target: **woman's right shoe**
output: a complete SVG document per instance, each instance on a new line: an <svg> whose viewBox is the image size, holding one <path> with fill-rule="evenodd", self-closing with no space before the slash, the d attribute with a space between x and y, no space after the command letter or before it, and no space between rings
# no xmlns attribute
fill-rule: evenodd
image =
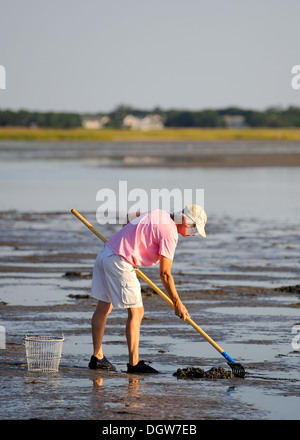
<svg viewBox="0 0 300 440"><path fill-rule="evenodd" d="M127 363L127 373L132 373L132 374L136 373L137 374L142 373L140 374L147 373L157 374L158 372L158 371L151 367L142 360L141 360L134 366L130 365L132 364Z"/></svg>

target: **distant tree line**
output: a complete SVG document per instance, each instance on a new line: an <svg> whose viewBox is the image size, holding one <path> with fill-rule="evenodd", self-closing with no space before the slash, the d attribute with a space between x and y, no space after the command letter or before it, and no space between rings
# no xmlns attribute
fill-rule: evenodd
<svg viewBox="0 0 300 440"><path fill-rule="evenodd" d="M215 110L189 111L173 110L165 112L164 113L165 118L164 123L166 127L227 127L225 116L240 116L244 118L243 126L254 127L300 127L300 107L288 107L287 109L271 108L264 111L251 110L247 110L236 107L230 107L225 109Z"/></svg>
<svg viewBox="0 0 300 440"><path fill-rule="evenodd" d="M228 126L228 117L238 116L243 118L243 125L250 127L300 127L300 108L292 106L285 109L279 108L270 108L263 111L242 109L237 107L232 107L216 110L211 109L194 111L192 110L163 110L158 107L151 110L140 110L127 106L121 105L111 112L105 114L109 117L108 127L119 128L123 126L123 120L126 115L131 114L138 117L143 117L149 114L157 114L161 116L165 127L224 127ZM0 126L55 128L74 128L82 126L82 115L77 113L57 112L42 112L22 110L17 111L7 110L0 110ZM103 116L103 113L98 113L91 116Z"/></svg>
<svg viewBox="0 0 300 440"><path fill-rule="evenodd" d="M79 114L71 113L42 112L32 112L25 110L16 111L6 110L0 110L0 126L28 127L57 128L73 128L81 126L81 118Z"/></svg>

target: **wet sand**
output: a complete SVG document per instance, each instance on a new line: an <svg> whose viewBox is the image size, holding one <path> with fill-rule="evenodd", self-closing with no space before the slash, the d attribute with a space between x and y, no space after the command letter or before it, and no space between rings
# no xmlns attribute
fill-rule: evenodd
<svg viewBox="0 0 300 440"><path fill-rule="evenodd" d="M116 372L91 371L87 367L92 351L90 322L96 301L89 297L92 265L100 244L90 232L68 213L29 213L7 212L1 214L0 266L2 282L0 313L0 323L6 328L6 349L0 351L0 419L19 420L39 419L46 420L128 420L222 420L299 419L300 388L299 361L300 349L292 345L293 331L300 324L299 301L300 290L295 281L299 273L295 267L292 286L261 287L261 280L286 270L284 256L281 267L270 258L267 268L246 265L209 276L210 284L205 282L209 275L202 271L199 276L191 264L189 271L175 265L173 274L181 297L195 322L204 330L237 362L241 362L246 370L246 378L201 378L183 379L173 375L178 369L199 368L207 371L214 367L229 369L224 358L213 348L188 324L180 322L168 305L142 283L145 312L141 330L140 357L159 371L158 375L139 376L126 374L127 352L125 333L126 312L114 309L109 317L104 342L106 355L116 367ZM29 372L27 366L23 339L26 334L60 335L62 332L65 338L59 371L55 373ZM145 269L146 274L159 286L158 269ZM207 252L208 272L213 267L214 255ZM115 227L107 225L104 235L112 234ZM294 250L285 248L285 256ZM288 262L293 266L296 255ZM219 230L213 229L217 238ZM188 251L183 248L181 255Z"/></svg>
<svg viewBox="0 0 300 440"><path fill-rule="evenodd" d="M93 263L100 246L98 239L69 212L45 212L37 205L42 212L32 212L13 210L0 212L0 275L1 279L0 302L0 324L6 329L6 349L0 349L0 420L60 420L137 421L268 420L299 419L300 388L299 357L300 296L299 289L299 222L294 214L283 222L275 216L270 219L253 212L250 217L230 213L211 216L207 229L210 239L198 246L191 241L179 240L172 271L180 295L187 307L193 320L231 356L246 368L245 379L231 377L195 377L183 378L173 375L180 369L200 369L207 372L214 368L230 370L224 358L188 324L180 322L168 305L142 283L145 312L141 330L140 356L159 371L158 375L140 376L126 374L127 352L125 333L126 313L114 309L109 317L104 341L105 354L116 367L117 372L98 372L89 370L87 366L92 352L90 321L96 303L89 295ZM50 164L45 177L56 179L55 168L51 169L51 161L76 160L92 165L84 173L97 169L103 174L103 168L174 167L187 168L197 166L202 168L241 167L299 166L299 142L237 142L115 143L80 142L59 143L7 142L0 144L1 158L26 179L32 168L24 172L23 164L29 162ZM59 371L55 373L28 372L23 339L26 334L62 335L65 339ZM27 206L29 195L19 185L8 196L16 196L15 205L24 197ZM145 274L161 287L157 267L144 269ZM100 230L108 238L119 226L107 225ZM95 224L95 212L82 212L88 220ZM49 193L45 191L43 203L49 209ZM279 189L275 186L281 207L284 201ZM61 196L64 207L69 197L68 193ZM12 185L15 179L9 179L4 184Z"/></svg>
<svg viewBox="0 0 300 440"><path fill-rule="evenodd" d="M234 319L229 315L214 323L204 311L213 308L213 303L228 307L238 301L240 307L261 307L261 297L265 305L278 312L278 308L269 297L276 294L281 302L285 294L268 290L261 292L250 288L241 293L237 287L220 293L210 292L192 292L182 297L189 305L190 312L196 315L200 305L192 306L194 296L201 301L201 326L233 353L237 361L242 363L246 369L246 378L204 378L184 379L173 377L178 368L197 367L207 371L213 367L229 368L220 356L216 356L212 349L188 325L178 321L157 295L144 297L145 311L141 335L141 357L159 370L160 374L144 376L126 374L127 352L124 332L125 316L115 310L110 317L105 338L106 354L116 367L118 372L99 372L88 370L87 365L91 352L91 343L89 323L94 304L93 300L78 300L51 306L2 306L1 315L5 322L14 322L16 328L13 332L8 325L7 348L1 354L1 419L47 419L64 420L68 419L121 420L181 420L226 419L241 420L298 418L299 389L299 374L298 370L299 352L279 342L281 323L272 323L273 334L268 333L263 341L261 334L267 320L255 318L257 331L253 331L253 316L247 316L241 325L241 317ZM65 339L60 367L58 373L28 372L22 338L25 333L44 334L57 334L63 332ZM278 399L278 403L293 402L290 411L272 407ZM255 350L262 351L266 354L258 359ZM294 309L295 305L286 304L287 310ZM289 323L294 324L298 322L295 316ZM297 295L294 301L299 304Z"/></svg>

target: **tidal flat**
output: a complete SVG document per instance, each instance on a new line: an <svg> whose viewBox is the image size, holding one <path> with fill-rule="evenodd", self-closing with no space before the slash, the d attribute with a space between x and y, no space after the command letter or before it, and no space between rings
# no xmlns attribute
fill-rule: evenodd
<svg viewBox="0 0 300 440"><path fill-rule="evenodd" d="M0 176L1 198L0 227L0 324L5 330L5 348L0 350L0 420L17 421L44 420L90 420L108 422L166 420L174 421L233 420L298 420L300 399L299 350L299 250L300 149L298 141L235 141L203 142L189 141L151 142L147 142L73 141L0 141ZM91 275L95 258L102 245L98 238L70 213L74 207L108 239L123 225L98 223L96 216L100 203L97 197L99 189L108 188L118 194L119 182L127 182L129 192L138 188L150 195L151 189L204 189L205 209L208 215L205 241L195 237L179 240L172 269L177 289L193 320L235 360L246 368L245 378L178 377L173 374L179 369L229 369L225 359L188 324L180 322L168 304L142 283L145 313L141 328L140 357L159 371L158 375L140 376L126 374L127 350L125 334L126 313L114 308L109 317L104 340L105 354L116 367L116 372L100 372L89 370L88 365L92 352L91 319L96 303L90 296ZM24 340L25 335L65 335L59 370L53 373L28 371ZM161 288L158 266L142 269L147 276Z"/></svg>
<svg viewBox="0 0 300 440"><path fill-rule="evenodd" d="M266 277L266 270L272 276L272 267L235 267L230 271L212 274L187 270L180 264L175 265L174 276L181 296L195 322L205 331L237 361L242 363L246 370L246 378L181 378L173 375L178 369L197 368L207 371L214 367L229 369L224 358L190 326L177 318L168 304L142 283L145 314L141 329L140 356L159 371L158 375L139 376L126 374L127 352L125 333L126 313L115 308L109 316L104 342L105 354L116 367L117 372L102 372L89 370L87 366L92 352L90 320L96 303L89 295L93 260L100 245L91 234L68 213L25 213L7 212L1 214L1 228L7 232L1 243L1 292L0 321L6 330L6 349L0 351L1 402L0 419L85 420L219 420L298 419L300 380L298 365L300 352L292 330L299 324L300 286L263 287L255 285L254 275ZM49 373L28 371L23 338L27 335L65 335L59 372ZM158 269L144 271L159 286ZM283 275L287 268L283 266L276 271ZM108 227L106 234L113 233Z"/></svg>

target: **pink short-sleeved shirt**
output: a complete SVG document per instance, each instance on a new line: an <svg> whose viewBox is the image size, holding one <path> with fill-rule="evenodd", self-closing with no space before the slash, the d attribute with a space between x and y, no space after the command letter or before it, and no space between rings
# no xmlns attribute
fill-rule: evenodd
<svg viewBox="0 0 300 440"><path fill-rule="evenodd" d="M143 213L125 226L112 237L108 240L107 245L116 255L120 255L128 262L134 266L151 266L158 263L161 255L173 260L175 251L178 241L178 234L176 225L168 213L162 210L157 209L152 211Z"/></svg>

